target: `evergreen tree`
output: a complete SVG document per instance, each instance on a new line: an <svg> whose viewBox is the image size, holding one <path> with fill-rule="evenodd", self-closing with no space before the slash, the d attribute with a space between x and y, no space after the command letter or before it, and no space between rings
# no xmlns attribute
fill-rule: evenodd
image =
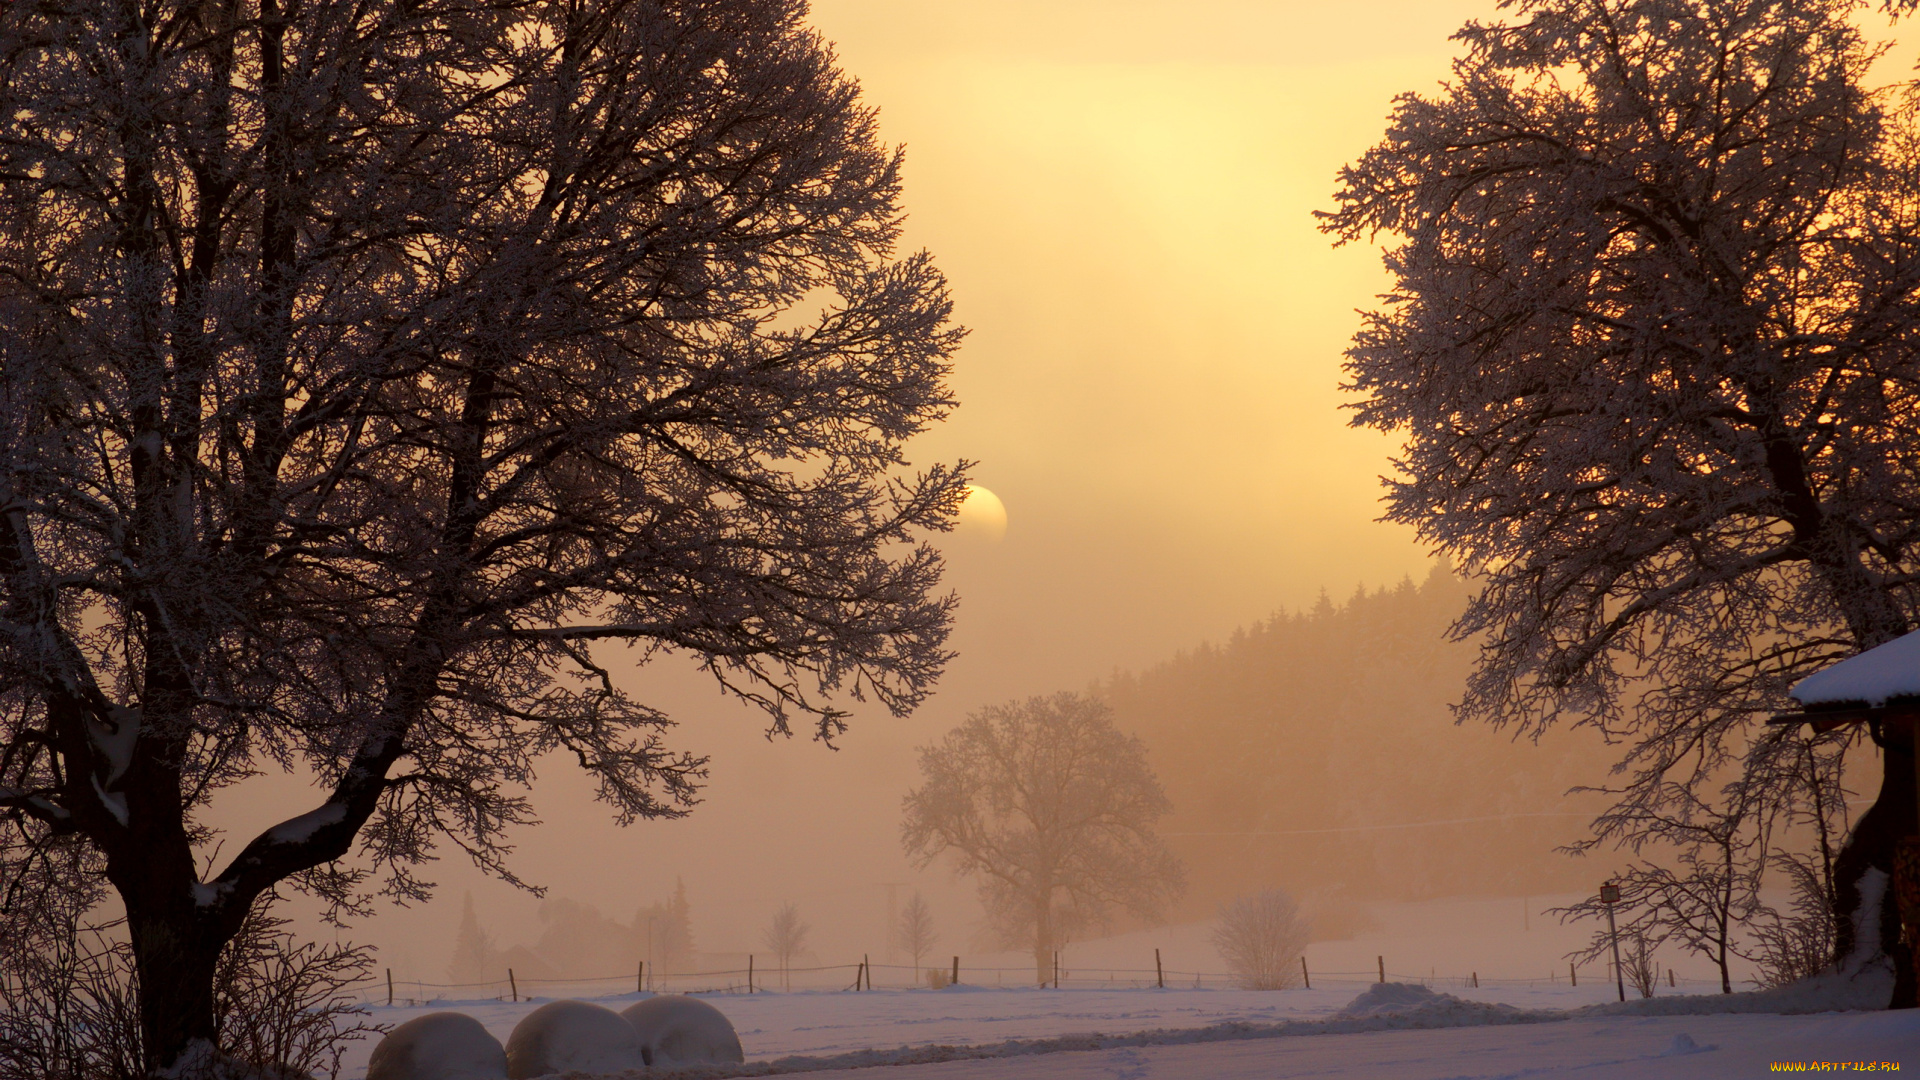
<svg viewBox="0 0 1920 1080"><path fill-rule="evenodd" d="M493 943L478 921L471 892L467 892L464 898L462 920L456 935L453 956L447 969L450 982L462 984L483 982L495 977Z"/></svg>

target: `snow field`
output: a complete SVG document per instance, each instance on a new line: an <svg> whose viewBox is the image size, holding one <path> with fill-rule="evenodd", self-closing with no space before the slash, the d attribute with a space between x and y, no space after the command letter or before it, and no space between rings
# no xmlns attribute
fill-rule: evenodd
<svg viewBox="0 0 1920 1080"><path fill-rule="evenodd" d="M888 1078L1083 1075L1049 1069L1091 1069L1087 1076L1159 1077L1310 1076L1452 1077L1545 1075L1601 1075L1748 1076L1753 1061L1785 1060L1900 1060L1903 1052L1920 1066L1920 1015L1905 1013L1608 1016L1560 1011L1581 1004L1570 991L1436 993L1416 985L1388 984L1356 989L1350 985L1291 991L1002 989L894 990L717 995L711 1000L736 1024L752 1072L844 1072L839 1066L891 1065ZM503 1036L539 1003L441 1003L472 1015ZM1664 1006L1714 1009L1732 1004L1716 995L1657 1000ZM1641 1072L1671 1053L1695 1063L1676 1072ZM374 1018L391 1022L425 1010L380 1007ZM618 1009L630 996L601 1002ZM357 1078L355 1059L344 1075Z"/></svg>
<svg viewBox="0 0 1920 1080"><path fill-rule="evenodd" d="M1550 1075L1680 1077L1754 1076L1773 1060L1898 1060L1901 1050L1920 1069L1920 1017L1875 1013L1782 1016L1777 1013L1819 1007L1831 997L1772 1001L1721 998L1716 973L1695 959L1662 955L1679 972L1678 987L1625 1008L1643 1011L1743 1008L1771 1010L1743 1015L1575 1015L1572 1010L1621 1009L1602 969L1582 969L1578 987L1568 984L1564 954L1588 940L1592 926L1563 927L1542 912L1570 897L1441 900L1371 906L1375 927L1348 940L1314 943L1307 952L1314 988L1252 992L1221 987L1217 976L1196 990L1192 972L1220 972L1203 925L1151 929L1069 945L1063 954L1064 989L1035 989L1031 960L1014 953L962 955L962 985L941 991L893 986L881 967L874 992L819 990L701 995L734 1023L750 1070L843 1073L851 1065L891 1065L882 1079L1071 1077L1160 1078L1379 1077L1383 1080ZM449 1000L373 1010L375 1020L390 1024L443 1008L472 1014L504 1042L519 1019L558 992L531 1001ZM1169 975L1166 990L1126 987L1126 978L1151 978L1153 950L1159 947ZM1442 994L1424 997L1422 987L1376 987L1376 957L1385 956L1389 980L1427 983ZM353 1047L343 1077L357 1080L371 1045ZM593 997L616 1012L647 996L628 993ZM1117 988L1105 988L1102 972L1113 973ZM587 986L554 989L583 996Z"/></svg>

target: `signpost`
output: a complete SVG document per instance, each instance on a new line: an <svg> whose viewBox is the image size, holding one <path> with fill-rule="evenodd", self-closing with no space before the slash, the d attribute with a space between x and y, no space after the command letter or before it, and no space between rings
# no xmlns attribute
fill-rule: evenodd
<svg viewBox="0 0 1920 1080"><path fill-rule="evenodd" d="M1619 886L1610 880L1600 886L1599 897L1607 912L1614 968L1618 995L1621 1002L1625 1001L1623 972L1622 972L1614 907L1620 900L1621 892Z"/></svg>

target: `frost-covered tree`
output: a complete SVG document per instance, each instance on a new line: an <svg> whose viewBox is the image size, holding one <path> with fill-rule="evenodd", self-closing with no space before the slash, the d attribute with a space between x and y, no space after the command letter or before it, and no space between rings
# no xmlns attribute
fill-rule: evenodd
<svg viewBox="0 0 1920 1080"><path fill-rule="evenodd" d="M1302 980L1301 957L1309 941L1311 927L1290 895L1280 890L1267 890L1238 899L1222 906L1210 938L1219 956L1245 989L1272 990L1299 986Z"/></svg>
<svg viewBox="0 0 1920 1080"><path fill-rule="evenodd" d="M774 955L780 968L783 990L790 990L790 963L805 951L811 927L800 918L796 903L788 902L778 908L763 935L763 942Z"/></svg>
<svg viewBox="0 0 1920 1080"><path fill-rule="evenodd" d="M795 0L154 0L0 5L0 804L25 851L64 839L95 849L126 913L152 1067L193 1072L212 1053L215 961L263 892L290 880L342 904L426 894L413 868L444 841L509 880L505 831L532 818L524 789L545 754L577 761L619 821L684 813L703 774L702 758L667 743L668 718L622 689L618 667L670 653L690 657L784 733L800 725L829 740L843 729L849 697L908 712L942 670L952 605L922 531L946 527L963 491L957 469L909 470L902 445L952 407L944 380L957 339L942 278L925 255L896 256L900 160ZM210 801L239 779L276 769L310 770L326 788L312 810L219 849L201 824Z"/></svg>
<svg viewBox="0 0 1920 1080"><path fill-rule="evenodd" d="M944 852L952 852L957 871L978 876L982 900L1007 942L1031 943L1039 981L1049 978L1053 952L1074 927L1100 921L1116 906L1146 917L1157 911L1182 885L1182 868L1153 832L1155 822L1171 808L1149 765L1142 742L1115 729L1108 708L1098 700L1065 692L981 709L919 755L923 784L904 798L903 844L923 868Z"/></svg>
<svg viewBox="0 0 1920 1080"><path fill-rule="evenodd" d="M1749 789L1802 734L1759 727L1797 677L1913 629L1920 602L1920 256L1920 131L1907 98L1865 88L1874 52L1849 22L1853 0L1511 0L1507 21L1468 24L1452 77L1436 94L1400 97L1384 140L1340 175L1339 207L1324 224L1345 242L1387 233L1394 288L1347 353L1359 424L1405 436L1387 514L1480 576L1481 589L1456 630L1485 643L1461 713L1534 732L1561 719L1600 726L1626 745L1620 811L1601 820L1595 843L1622 839L1672 793L1732 781L1725 799L1805 800L1794 786ZM1836 859L1837 905L1852 913L1869 867L1889 868L1895 839L1915 830L1914 770L1907 733L1883 731L1881 792ZM1890 908L1864 912L1895 943L1898 920ZM1911 968L1904 971L1896 1001L1914 1001ZM1854 923L1843 918L1839 952L1852 952Z"/></svg>
<svg viewBox="0 0 1920 1080"><path fill-rule="evenodd" d="M921 961L931 950L937 939L930 907L922 895L916 891L902 911L895 932L896 940L901 948L911 956L914 967L914 979L918 981Z"/></svg>

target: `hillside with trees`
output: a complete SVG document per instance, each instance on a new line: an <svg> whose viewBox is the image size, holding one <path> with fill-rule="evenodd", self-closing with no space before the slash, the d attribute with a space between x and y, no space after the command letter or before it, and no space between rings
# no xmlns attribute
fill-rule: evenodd
<svg viewBox="0 0 1920 1080"><path fill-rule="evenodd" d="M1524 895L1590 887L1601 866L1554 851L1581 837L1600 799L1566 794L1571 787L1605 782L1612 759L1598 739L1585 732L1552 731L1537 743L1479 724L1455 726L1450 711L1475 660L1475 647L1446 640L1445 630L1467 605L1467 584L1443 568L1420 583L1356 594L1340 605L1324 596L1311 610L1280 614L1143 672L1117 674L1100 689L1121 728L1140 737L1174 808L1160 832L1190 872L1181 912L1203 918L1228 899L1276 886L1306 897L1323 935L1340 933L1342 899L1412 899L1448 895Z"/></svg>

